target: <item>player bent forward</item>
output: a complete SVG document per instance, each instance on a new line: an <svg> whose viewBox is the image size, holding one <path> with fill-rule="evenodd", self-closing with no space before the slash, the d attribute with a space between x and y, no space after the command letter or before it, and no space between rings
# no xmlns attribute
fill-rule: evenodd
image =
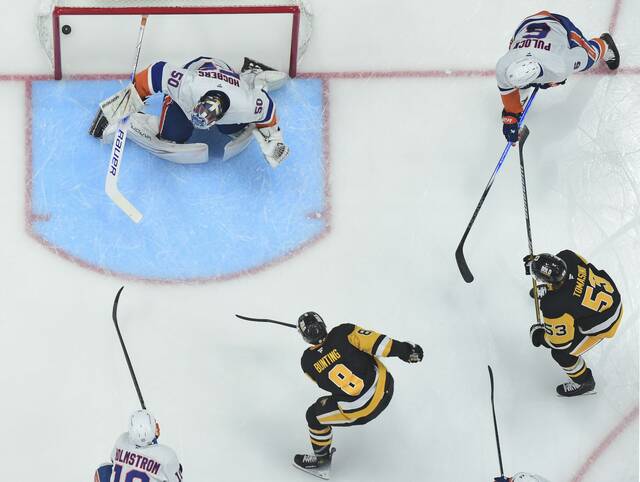
<svg viewBox="0 0 640 482"><path fill-rule="evenodd" d="M572 381L557 386L557 393L561 396L576 396L591 392L595 389L595 382L591 369L587 367L582 355L606 338L612 338L618 329L623 313L620 294L611 278L604 270L600 270L572 251L564 250L555 255L544 253L533 257L525 256L525 271L534 275L537 280L543 283L538 290L540 298L540 308L544 318L544 324L534 324L530 330L531 341L535 347L542 346L551 349L551 355Z"/></svg>
<svg viewBox="0 0 640 482"><path fill-rule="evenodd" d="M202 143L187 143L195 128L206 130L216 126L219 131L231 138L224 148L224 160L236 155L246 148L255 136L265 158L274 169L289 155L289 148L285 143L277 120L275 104L266 91L280 88L287 80L287 75L246 57L240 75L223 61L209 57L199 57L182 67L161 61L155 63L137 74L133 83L100 104L100 109L90 129L90 134L107 142L112 142L118 121L130 115L129 138L158 157L174 162L188 164L208 162L208 144ZM160 117L139 112L144 108L144 100L159 92L165 96Z"/></svg>
<svg viewBox="0 0 640 482"><path fill-rule="evenodd" d="M610 34L604 32L599 38L587 39L582 33L567 17L546 11L541 11L523 20L516 30L509 44L509 50L498 62L496 68L496 76L504 108L502 112L503 134L509 142L514 143L518 141L518 123L523 112L520 89L535 87L544 89L564 84L570 74L588 70L595 66L600 60L604 60L609 69L614 70L618 68L620 60L619 52Z"/></svg>
<svg viewBox="0 0 640 482"><path fill-rule="evenodd" d="M182 482L182 468L174 451L170 448L157 442L160 431L159 426L153 416L145 410L138 410L131 415L128 432L123 433L117 440L111 454L111 463L101 465L95 472L94 482L121 482L125 481L148 482L154 481L163 482Z"/></svg>
<svg viewBox="0 0 640 482"><path fill-rule="evenodd" d="M301 361L302 370L320 387L332 394L320 398L307 410L306 415L314 455L295 455L294 466L323 478L328 478L332 454L332 426L363 425L377 417L387 406L392 398L394 385L392 377L378 357L398 357L408 363L419 363L423 357L423 349L418 345L394 340L384 335L347 323L338 325L328 333L323 319L316 312L306 312L298 318L298 329L304 340L313 346L304 351Z"/></svg>

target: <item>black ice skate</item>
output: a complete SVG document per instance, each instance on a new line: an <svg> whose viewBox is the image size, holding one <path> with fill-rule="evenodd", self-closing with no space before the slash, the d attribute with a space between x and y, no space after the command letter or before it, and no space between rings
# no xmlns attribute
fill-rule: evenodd
<svg viewBox="0 0 640 482"><path fill-rule="evenodd" d="M332 456L335 451L334 447L328 456L323 456L310 455L302 454L298 454L294 456L293 465L298 468L314 476L327 480L330 478L330 473Z"/></svg>
<svg viewBox="0 0 640 482"><path fill-rule="evenodd" d="M620 59L620 55L616 45L613 39L609 33L604 33L599 37L608 45L608 49L603 58L603 59L610 70L615 70L619 67Z"/></svg>
<svg viewBox="0 0 640 482"><path fill-rule="evenodd" d="M242 73L248 72L259 73L263 71L273 71L277 70L273 68L252 59L245 57L243 65L241 69Z"/></svg>
<svg viewBox="0 0 640 482"><path fill-rule="evenodd" d="M562 397L572 397L581 395L586 394L595 394L595 381L592 376L587 380L581 384L574 382L570 382L562 384L557 386L556 390L558 395Z"/></svg>

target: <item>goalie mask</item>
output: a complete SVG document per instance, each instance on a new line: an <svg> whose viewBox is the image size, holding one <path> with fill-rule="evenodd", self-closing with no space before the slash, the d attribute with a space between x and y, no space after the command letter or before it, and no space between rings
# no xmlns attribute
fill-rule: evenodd
<svg viewBox="0 0 640 482"><path fill-rule="evenodd" d="M229 107L229 99L224 93L216 91L209 91L200 98L198 102L194 107L191 117L192 124L198 129L207 129L211 127L224 116Z"/></svg>
<svg viewBox="0 0 640 482"><path fill-rule="evenodd" d="M298 331L306 342L315 345L322 343L325 339L327 335L326 324L319 314L312 312L305 312L298 319Z"/></svg>
<svg viewBox="0 0 640 482"><path fill-rule="evenodd" d="M536 255L530 263L530 269L532 273L538 281L549 284L555 287L562 285L566 278L567 274L567 267L565 262L560 258L548 253L541 253L543 254Z"/></svg>

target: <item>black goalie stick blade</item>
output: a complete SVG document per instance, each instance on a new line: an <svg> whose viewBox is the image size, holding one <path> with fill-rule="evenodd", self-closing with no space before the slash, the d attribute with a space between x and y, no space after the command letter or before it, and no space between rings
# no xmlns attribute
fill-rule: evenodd
<svg viewBox="0 0 640 482"><path fill-rule="evenodd" d="M458 246L456 250L455 255L458 267L461 274L465 282L470 283L475 279L469 268L465 259L463 251L463 247L464 239L463 239Z"/></svg>

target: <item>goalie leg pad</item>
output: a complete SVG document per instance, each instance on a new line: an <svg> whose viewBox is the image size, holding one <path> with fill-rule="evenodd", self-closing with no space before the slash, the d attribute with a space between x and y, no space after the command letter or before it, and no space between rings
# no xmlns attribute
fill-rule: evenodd
<svg viewBox="0 0 640 482"><path fill-rule="evenodd" d="M112 96L106 99L100 103L100 109L110 124L115 123L119 120L143 109L144 104L134 85L132 83Z"/></svg>
<svg viewBox="0 0 640 482"><path fill-rule="evenodd" d="M223 161L225 161L236 156L246 149L253 140L253 131L256 129L254 124L248 125L242 130L232 135L232 140L225 145L224 150Z"/></svg>
<svg viewBox="0 0 640 482"><path fill-rule="evenodd" d="M176 143L164 139L158 138L158 133L159 117L140 113L135 113L130 116L129 122L128 137L134 142L158 157L175 163L184 164L198 164L208 162L208 146L203 143L194 143L186 144ZM103 142L107 143L112 142L117 126L109 126L103 137Z"/></svg>

